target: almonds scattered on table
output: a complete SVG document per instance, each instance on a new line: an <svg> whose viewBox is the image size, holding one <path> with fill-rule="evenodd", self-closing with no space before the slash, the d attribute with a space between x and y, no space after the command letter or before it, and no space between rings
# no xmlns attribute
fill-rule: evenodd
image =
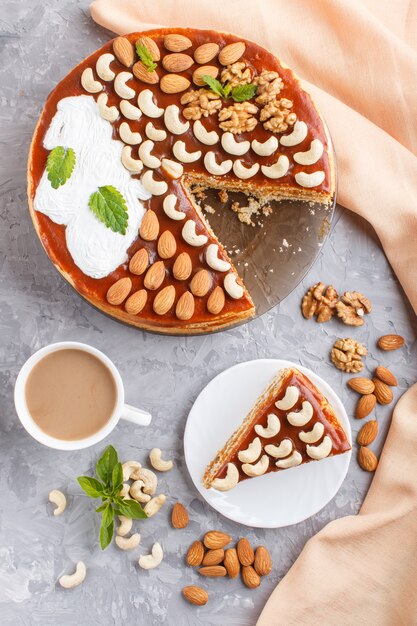
<svg viewBox="0 0 417 626"><path fill-rule="evenodd" d="M361 396L356 406L355 415L356 419L363 419L370 414L375 407L377 400L375 395L373 393Z"/></svg>
<svg viewBox="0 0 417 626"><path fill-rule="evenodd" d="M378 424L376 420L371 420L364 424L359 432L357 436L357 441L360 446L368 446L375 440L378 433Z"/></svg>
<svg viewBox="0 0 417 626"><path fill-rule="evenodd" d="M364 471L373 472L375 471L378 465L378 460L373 452L369 448L365 446L360 446L358 453L358 461L360 466Z"/></svg>
<svg viewBox="0 0 417 626"><path fill-rule="evenodd" d="M378 378L374 378L373 381L375 386L374 393L379 404L385 405L390 403L393 399L393 393L390 387L384 382L383 382Z"/></svg>
<svg viewBox="0 0 417 626"><path fill-rule="evenodd" d="M204 606L207 602L209 597L207 591L197 586L188 586L183 588L182 592L185 598L192 604L199 606Z"/></svg>
<svg viewBox="0 0 417 626"><path fill-rule="evenodd" d="M172 526L176 529L182 529L187 527L189 519L188 513L185 508L181 503L176 503L173 507L171 516L171 520Z"/></svg>
<svg viewBox="0 0 417 626"><path fill-rule="evenodd" d="M377 344L379 348L385 351L392 351L401 348L404 344L404 339L401 335L389 334L380 337Z"/></svg>

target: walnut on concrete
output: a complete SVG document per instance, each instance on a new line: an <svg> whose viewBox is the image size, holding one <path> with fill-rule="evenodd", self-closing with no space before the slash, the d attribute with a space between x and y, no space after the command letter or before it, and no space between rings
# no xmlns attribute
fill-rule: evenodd
<svg viewBox="0 0 417 626"><path fill-rule="evenodd" d="M283 82L278 73L274 71L263 70L260 75L254 78L252 82L257 85L257 96L255 100L257 104L264 105L275 100L277 96L283 88L284 86Z"/></svg>
<svg viewBox="0 0 417 626"><path fill-rule="evenodd" d="M238 86L247 84L251 83L253 74L252 70L248 67L245 62L241 61L242 62L236 62L228 66L222 70L220 79L223 84L228 82L232 89Z"/></svg>
<svg viewBox="0 0 417 626"><path fill-rule="evenodd" d="M303 298L301 306L303 315L306 319L310 319L314 316L316 316L316 322L323 323L329 321L334 315L338 300L338 293L331 284L326 289L323 281L311 286Z"/></svg>
<svg viewBox="0 0 417 626"><path fill-rule="evenodd" d="M187 106L183 110L183 114L186 119L195 121L199 120L203 117L207 117L217 112L222 107L222 103L220 96L209 90L204 88L203 89L190 91L184 94L181 98L180 103Z"/></svg>
<svg viewBox="0 0 417 626"><path fill-rule="evenodd" d="M346 292L341 296L341 300L336 305L337 316L340 317L345 324L355 326L362 326L364 323L364 315L370 313L372 310L372 305L370 300L363 294L359 292L354 291L352 292Z"/></svg>
<svg viewBox="0 0 417 626"><path fill-rule="evenodd" d="M346 338L344 339L338 339L333 346L331 353L331 360L337 368L348 373L359 373L363 368L363 364L362 357L367 355L367 348L362 344L351 338Z"/></svg>
<svg viewBox="0 0 417 626"><path fill-rule="evenodd" d="M290 126L294 125L297 118L296 114L291 109L293 105L292 101L286 98L280 98L282 99L270 101L261 109L260 116L260 120L263 124L264 128L274 133L281 133L286 131Z"/></svg>
<svg viewBox="0 0 417 626"><path fill-rule="evenodd" d="M252 103L248 102L237 103L237 102L230 106L219 110L219 125L222 130L230 132L234 134L253 131L259 121L254 117L258 112L258 107Z"/></svg>

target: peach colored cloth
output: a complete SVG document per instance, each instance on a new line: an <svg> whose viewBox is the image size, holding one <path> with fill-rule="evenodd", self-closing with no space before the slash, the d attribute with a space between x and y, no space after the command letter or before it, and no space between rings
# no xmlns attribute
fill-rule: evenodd
<svg viewBox="0 0 417 626"><path fill-rule="evenodd" d="M387 256L416 312L417 308L417 0L182 0L96 0L91 7L92 16L98 23L119 34L153 28L160 25L218 29L233 32L255 40L271 50L297 72L314 96L327 121L334 141L339 167L339 203L367 219L375 228ZM307 543L299 558L272 594L258 622L258 626L282 625L359 626L417 625L417 388L416 384L398 403L377 473L359 514L332 522Z"/></svg>

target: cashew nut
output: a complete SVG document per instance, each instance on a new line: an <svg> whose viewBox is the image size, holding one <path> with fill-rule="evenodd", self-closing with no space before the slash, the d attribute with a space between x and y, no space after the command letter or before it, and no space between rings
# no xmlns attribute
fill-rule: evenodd
<svg viewBox="0 0 417 626"><path fill-rule="evenodd" d="M244 295L244 290L241 285L237 283L237 277L232 273L230 273L225 276L224 281L224 287L228 294L234 299L239 299Z"/></svg>
<svg viewBox="0 0 417 626"><path fill-rule="evenodd" d="M252 477L259 476L265 474L269 466L269 459L268 455L264 454L259 461L255 464L244 463L241 467L242 471L248 476Z"/></svg>
<svg viewBox="0 0 417 626"><path fill-rule="evenodd" d="M206 254L206 261L209 266L216 271L225 272L229 270L232 265L228 262L218 258L219 245L215 244L211 244L207 247Z"/></svg>
<svg viewBox="0 0 417 626"><path fill-rule="evenodd" d="M186 148L185 142L179 140L174 143L173 148L173 152L175 157L180 161L184 163L190 163L200 159L201 155L201 151L188 152Z"/></svg>
<svg viewBox="0 0 417 626"><path fill-rule="evenodd" d="M181 122L179 116L180 111L177 105L171 104L166 109L164 115L164 121L166 126L169 131L175 135L179 135L185 133L189 128L189 122L187 121L184 123Z"/></svg>
<svg viewBox="0 0 417 626"><path fill-rule="evenodd" d="M288 157L284 155L280 155L277 161L270 166L261 165L261 169L263 174L269 178L273 179L277 179L285 176L289 168L289 161Z"/></svg>
<svg viewBox="0 0 417 626"><path fill-rule="evenodd" d="M233 170L236 176L241 179L245 180L250 178L257 174L259 170L259 163L255 163L249 168L243 165L242 161L238 158L233 165Z"/></svg>
<svg viewBox="0 0 417 626"><path fill-rule="evenodd" d="M156 181L153 177L153 173L151 170L147 170L142 177L141 181L144 188L150 193L155 196L162 195L166 193L168 189L168 184L164 181Z"/></svg>
<svg viewBox="0 0 417 626"><path fill-rule="evenodd" d="M151 555L141 555L139 559L138 563L140 567L147 570L152 569L160 565L163 559L163 551L161 546L159 543L155 543L152 548L152 552Z"/></svg>
<svg viewBox="0 0 417 626"><path fill-rule="evenodd" d="M133 523L133 519L131 518L126 517L122 515L119 515L120 524L117 529L117 534L122 537L126 535L131 531Z"/></svg>
<svg viewBox="0 0 417 626"><path fill-rule="evenodd" d="M124 167L129 171L133 173L139 173L143 170L143 165L142 161L138 159L134 159L131 155L132 147L127 145L123 147L122 152L121 161Z"/></svg>
<svg viewBox="0 0 417 626"><path fill-rule="evenodd" d="M186 217L186 213L179 211L176 208L177 198L174 194L170 194L164 198L163 205L163 209L166 215L172 219L176 221L180 221Z"/></svg>
<svg viewBox="0 0 417 626"><path fill-rule="evenodd" d="M114 88L116 92L122 99L126 99L128 100L132 99L135 95L135 91L125 83L133 78L133 74L127 71L123 71L116 75L114 82Z"/></svg>
<svg viewBox="0 0 417 626"><path fill-rule="evenodd" d="M296 121L293 128L292 132L289 134L281 137L280 141L281 145L288 147L294 146L299 144L306 138L308 129L306 123L301 121Z"/></svg>
<svg viewBox="0 0 417 626"><path fill-rule="evenodd" d="M241 156L248 152L250 148L250 142L248 141L237 142L234 136L231 132L226 132L222 134L221 140L221 144L224 150L230 154L234 155Z"/></svg>
<svg viewBox="0 0 417 626"><path fill-rule="evenodd" d="M295 174L295 179L298 184L303 187L310 188L320 185L324 181L325 175L324 171L318 171L310 173L303 172L299 172Z"/></svg>
<svg viewBox="0 0 417 626"><path fill-rule="evenodd" d="M127 100L121 100L119 106L123 116L132 121L137 121L141 118L142 114L141 110L135 106Z"/></svg>
<svg viewBox="0 0 417 626"><path fill-rule="evenodd" d="M170 470L173 468L173 464L172 460L162 460L162 451L158 448L153 448L149 454L151 465L158 471L165 472Z"/></svg>
<svg viewBox="0 0 417 626"><path fill-rule="evenodd" d="M85 564L81 561L79 561L76 566L76 570L74 574L70 575L63 575L59 580L60 585L65 588L70 589L75 587L79 585L84 581L86 574L86 569Z"/></svg>
<svg viewBox="0 0 417 626"><path fill-rule="evenodd" d="M199 247L206 244L208 240L208 237L202 234L198 235L196 233L196 223L192 220L187 220L183 227L182 232L182 236L185 241L189 244L195 247Z"/></svg>
<svg viewBox="0 0 417 626"><path fill-rule="evenodd" d="M53 512L55 517L62 514L66 507L67 502L65 495L61 491L57 490L52 490L49 494L49 501L52 503L57 505Z"/></svg>
<svg viewBox="0 0 417 626"><path fill-rule="evenodd" d="M138 478L137 471L142 467L140 463L136 461L130 460L122 463L123 479L123 483L130 479L136 480Z"/></svg>
<svg viewBox="0 0 417 626"><path fill-rule="evenodd" d="M311 142L309 151L299 152L295 153L293 157L296 162L303 165L311 165L316 163L321 157L323 153L324 149L323 143L319 139L315 139Z"/></svg>
<svg viewBox="0 0 417 626"><path fill-rule="evenodd" d="M251 145L254 152L260 156L270 156L277 150L278 146L278 140L275 136L271 136L270 138L263 142L259 142L258 140L253 140Z"/></svg>
<svg viewBox="0 0 417 626"><path fill-rule="evenodd" d="M286 457L291 454L293 447L293 442L289 439L283 439L279 445L277 446L270 444L265 446L265 452L271 456L278 459Z"/></svg>
<svg viewBox="0 0 417 626"><path fill-rule="evenodd" d="M145 484L143 480L136 480L131 486L129 492L133 499L141 503L146 503L150 501L151 497L149 494L145 494L143 491Z"/></svg>
<svg viewBox="0 0 417 626"><path fill-rule="evenodd" d="M257 437L249 444L247 449L239 451L238 456L239 460L243 463L253 463L260 457L262 450L262 445L259 437Z"/></svg>
<svg viewBox="0 0 417 626"><path fill-rule="evenodd" d="M83 72L81 76L81 82L83 89L89 93L97 93L103 90L103 86L101 82L94 79L94 75L92 69L88 67Z"/></svg>
<svg viewBox="0 0 417 626"><path fill-rule="evenodd" d="M211 487L217 490L222 491L227 491L233 488L238 484L239 480L239 472L236 466L232 463L228 463L227 468L227 472L225 478L217 478L212 481Z"/></svg>
<svg viewBox="0 0 417 626"><path fill-rule="evenodd" d="M332 440L327 434L321 443L317 446L309 445L306 446L306 450L309 457L315 460L320 460L328 456L332 449Z"/></svg>
<svg viewBox="0 0 417 626"><path fill-rule="evenodd" d="M147 516L147 517L151 517L157 513L158 513L166 501L166 497L163 493L151 499L145 506L144 510Z"/></svg>
<svg viewBox="0 0 417 626"><path fill-rule="evenodd" d="M206 145L212 145L216 144L219 140L219 136L216 131L207 131L202 122L198 120L194 122L193 128L193 132L196 138L202 143Z"/></svg>
<svg viewBox="0 0 417 626"><path fill-rule="evenodd" d="M118 536L115 537L115 542L118 547L123 550L130 550L136 548L139 544L142 536L138 533L133 533L130 537Z"/></svg>
<svg viewBox="0 0 417 626"><path fill-rule="evenodd" d="M119 496L124 499L131 499L129 495L130 485L126 483L124 483L119 493Z"/></svg>
<svg viewBox="0 0 417 626"><path fill-rule="evenodd" d="M157 157L151 154L154 147L154 142L150 140L146 140L139 146L139 156L145 166L151 168L157 168L161 166L161 160Z"/></svg>
<svg viewBox="0 0 417 626"><path fill-rule="evenodd" d="M149 89L145 89L139 93L137 101L140 108L143 113L148 117L153 118L157 118L163 115L165 109L157 107L157 106L153 101L153 92Z"/></svg>
<svg viewBox="0 0 417 626"><path fill-rule="evenodd" d="M281 426L279 418L274 414L272 413L267 415L267 427L263 427L263 426L259 424L255 425L255 431L260 437L267 438L271 438L278 434L280 430L280 426Z"/></svg>
<svg viewBox="0 0 417 626"><path fill-rule="evenodd" d="M107 81L112 81L115 77L115 73L109 67L111 62L115 60L114 54L109 53L104 53L97 59L96 66L96 71L98 75L102 80Z"/></svg>
<svg viewBox="0 0 417 626"><path fill-rule="evenodd" d="M302 462L302 457L300 453L296 450L294 450L290 456L284 459L279 460L275 463L276 467L280 468L281 469L285 469L300 465Z"/></svg>
<svg viewBox="0 0 417 626"><path fill-rule="evenodd" d="M146 468L140 468L137 472L137 480L141 480L145 483L142 489L145 494L153 495L156 491L157 486L158 482L158 478L154 472Z"/></svg>
<svg viewBox="0 0 417 626"><path fill-rule="evenodd" d="M128 123L126 122L122 122L119 127L119 133L120 137L124 143L131 145L136 145L141 143L142 139L140 133L136 132L132 132Z"/></svg>
<svg viewBox="0 0 417 626"><path fill-rule="evenodd" d="M211 151L206 153L204 160L204 164L208 172L213 175L223 175L229 172L232 168L233 164L232 160L225 160L219 164L216 162L215 153Z"/></svg>
<svg viewBox="0 0 417 626"><path fill-rule="evenodd" d="M166 139L167 135L166 131L161 129L156 129L152 122L148 122L145 129L146 136L151 140L156 142L160 141L164 141Z"/></svg>
<svg viewBox="0 0 417 626"><path fill-rule="evenodd" d="M324 430L324 425L320 422L316 422L313 427L310 431L300 431L299 436L300 440L304 442L309 444L316 443L323 436Z"/></svg>
<svg viewBox="0 0 417 626"><path fill-rule="evenodd" d="M99 107L100 116L104 119L110 122L114 122L119 116L119 112L116 106L107 107L107 103L108 99L108 95L102 92L97 99L97 103Z"/></svg>
<svg viewBox="0 0 417 626"><path fill-rule="evenodd" d="M291 412L287 414L287 419L290 424L294 426L299 426L297 427L305 426L311 419L313 415L313 408L310 402L306 401L303 401L301 410L297 412Z"/></svg>
<svg viewBox="0 0 417 626"><path fill-rule="evenodd" d="M171 178L176 179L180 178L183 174L183 168L182 164L176 161L170 159L164 158L162 160L162 168Z"/></svg>
<svg viewBox="0 0 417 626"><path fill-rule="evenodd" d="M286 390L284 397L280 400L275 403L276 407L281 410L288 410L295 405L299 398L299 389L295 386L289 385Z"/></svg>

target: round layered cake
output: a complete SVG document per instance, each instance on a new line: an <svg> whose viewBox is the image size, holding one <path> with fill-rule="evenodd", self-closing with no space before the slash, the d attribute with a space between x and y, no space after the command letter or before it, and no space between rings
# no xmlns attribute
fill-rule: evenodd
<svg viewBox="0 0 417 626"><path fill-rule="evenodd" d="M335 180L333 154L326 127L310 95L303 89L294 74L273 55L255 43L233 35L210 30L160 29L115 38L81 63L50 94L33 136L28 165L28 194L31 217L46 252L64 277L93 305L121 321L158 332L193 334L224 328L253 316L257 308L225 249L231 242L219 240L195 199L195 188L244 193L263 202L278 200L305 202L306 210L313 202L330 207L335 195Z"/></svg>

